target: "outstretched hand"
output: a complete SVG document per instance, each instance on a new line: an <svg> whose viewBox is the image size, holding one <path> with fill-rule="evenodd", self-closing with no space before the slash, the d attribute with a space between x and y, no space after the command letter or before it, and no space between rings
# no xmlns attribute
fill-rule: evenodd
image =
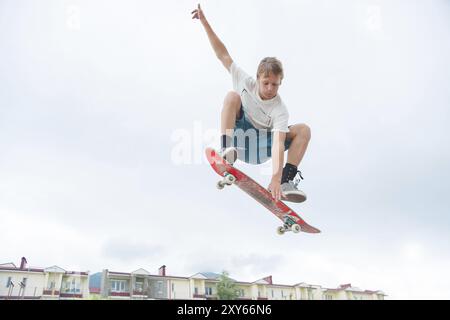
<svg viewBox="0 0 450 320"><path fill-rule="evenodd" d="M197 19L201 20L201 21L205 19L204 13L203 12L200 6L200 4L199 3L197 9L193 10L191 14L193 14L192 20L193 19Z"/></svg>

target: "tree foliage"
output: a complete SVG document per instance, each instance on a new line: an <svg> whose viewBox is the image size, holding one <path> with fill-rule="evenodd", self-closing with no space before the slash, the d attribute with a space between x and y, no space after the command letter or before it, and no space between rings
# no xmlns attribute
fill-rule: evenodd
<svg viewBox="0 0 450 320"><path fill-rule="evenodd" d="M229 274L227 271L223 271L219 278L219 282L217 285L217 291L218 299L221 300L235 300L238 296L236 287L235 282L231 279L229 278Z"/></svg>

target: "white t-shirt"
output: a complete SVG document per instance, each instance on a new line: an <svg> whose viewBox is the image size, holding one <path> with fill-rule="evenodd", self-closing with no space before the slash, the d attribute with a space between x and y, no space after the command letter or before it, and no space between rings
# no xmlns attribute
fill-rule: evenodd
<svg viewBox="0 0 450 320"><path fill-rule="evenodd" d="M256 129L266 129L272 131L289 132L288 126L289 114L286 107L278 94L273 98L269 100L262 100L258 92L259 88L258 83L255 79L250 76L233 62L230 68L230 72L232 77L233 89L240 94L243 108L250 121Z"/></svg>

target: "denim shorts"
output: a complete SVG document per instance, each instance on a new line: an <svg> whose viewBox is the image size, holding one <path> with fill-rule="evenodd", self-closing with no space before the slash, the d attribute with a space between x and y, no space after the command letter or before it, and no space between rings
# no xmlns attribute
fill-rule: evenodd
<svg viewBox="0 0 450 320"><path fill-rule="evenodd" d="M260 129L256 129L248 119L248 118L241 105L241 110L238 118L235 123L234 134L233 133L234 145L238 151L238 158L242 161L252 164L260 164L265 162L271 158L272 138L272 132L267 130ZM291 140L286 139L284 145L285 150L288 150L291 144Z"/></svg>

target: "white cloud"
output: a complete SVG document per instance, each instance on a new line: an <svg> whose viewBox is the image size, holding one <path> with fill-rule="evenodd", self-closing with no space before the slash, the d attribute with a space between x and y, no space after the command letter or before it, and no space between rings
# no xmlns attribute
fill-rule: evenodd
<svg viewBox="0 0 450 320"><path fill-rule="evenodd" d="M402 253L403 255L406 259L411 261L411 263L414 263L415 261L423 259L424 251L424 249L422 245L418 243L409 243L403 246Z"/></svg>

